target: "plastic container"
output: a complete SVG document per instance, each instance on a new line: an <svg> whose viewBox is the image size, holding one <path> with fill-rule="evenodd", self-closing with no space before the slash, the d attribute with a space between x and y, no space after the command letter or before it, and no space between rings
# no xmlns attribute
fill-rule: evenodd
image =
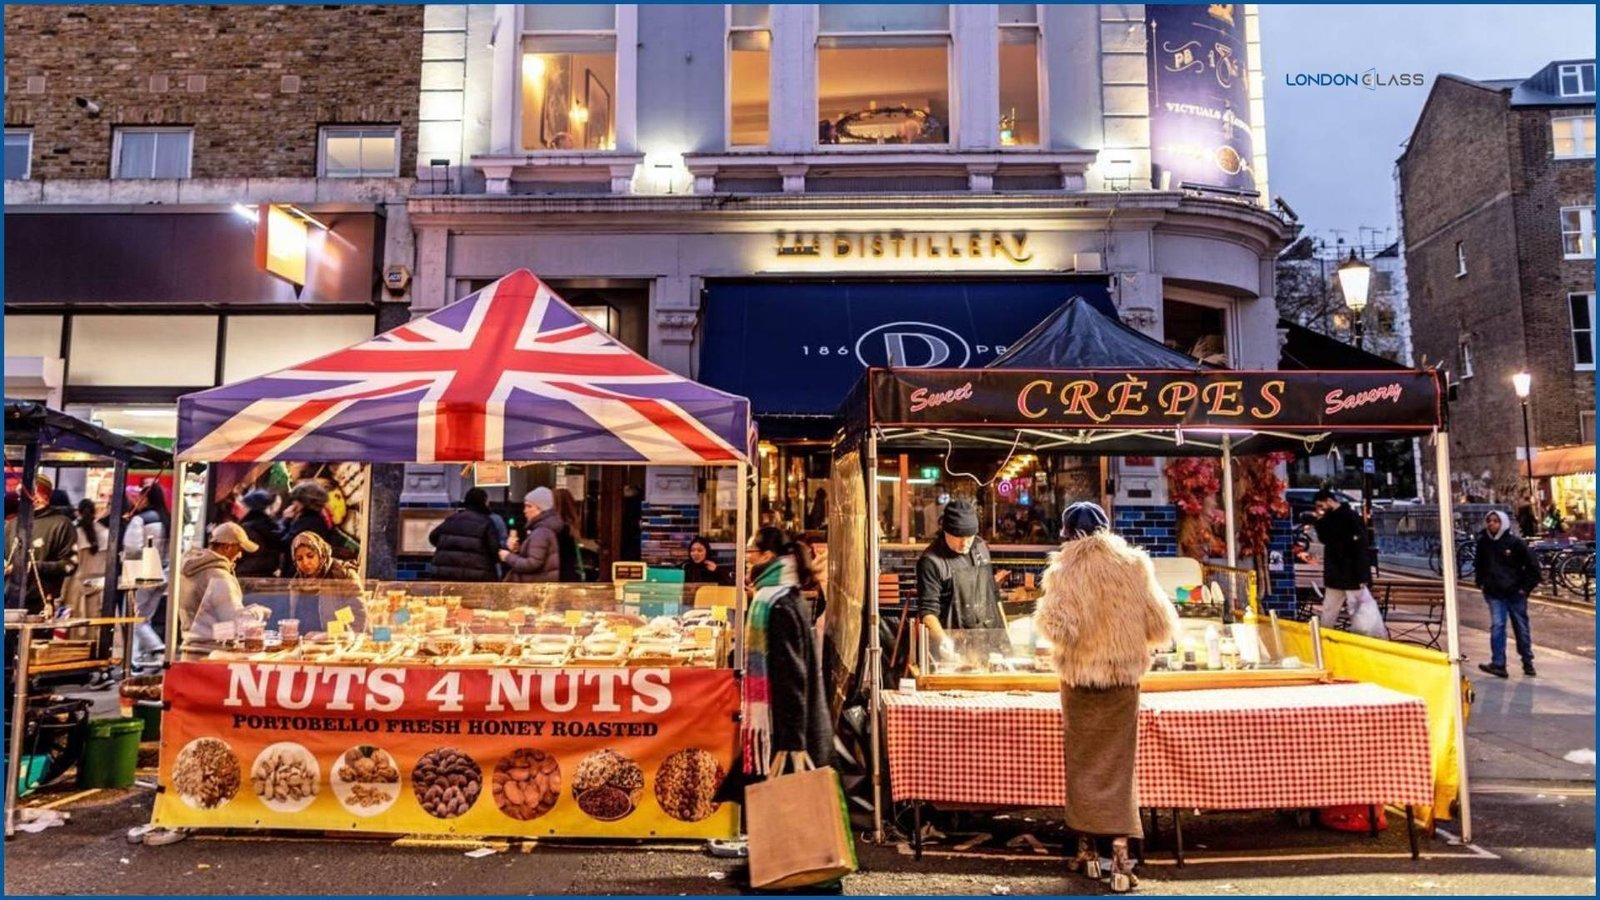
<svg viewBox="0 0 1600 900"><path fill-rule="evenodd" d="M133 786L140 740L145 724L141 719L135 718L91 719L82 761L79 766L77 785L81 788L127 788Z"/></svg>
<svg viewBox="0 0 1600 900"><path fill-rule="evenodd" d="M135 703L133 715L144 724L140 739L141 743L159 741L161 732L161 719L163 706L160 701L141 701Z"/></svg>

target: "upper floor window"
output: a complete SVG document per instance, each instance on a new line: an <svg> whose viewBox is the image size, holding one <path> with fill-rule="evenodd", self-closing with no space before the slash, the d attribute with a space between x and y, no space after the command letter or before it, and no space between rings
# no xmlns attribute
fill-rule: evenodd
<svg viewBox="0 0 1600 900"><path fill-rule="evenodd" d="M31 175L32 132L28 130L19 130L6 129L4 137L4 180L27 180Z"/></svg>
<svg viewBox="0 0 1600 900"><path fill-rule="evenodd" d="M1595 314L1595 294L1591 293L1569 294L1569 305L1575 370L1594 370L1596 349L1594 320Z"/></svg>
<svg viewBox="0 0 1600 900"><path fill-rule="evenodd" d="M819 32L817 47L818 99L818 143L827 145L898 144L948 144L950 139L950 13L948 5L899 4L895 5L822 4L818 6Z"/></svg>
<svg viewBox="0 0 1600 900"><path fill-rule="evenodd" d="M1040 69L1039 50L1041 43L1038 4L999 5L998 67L999 71L999 142L1001 146L1035 146L1041 143Z"/></svg>
<svg viewBox="0 0 1600 900"><path fill-rule="evenodd" d="M770 5L730 4L729 11L728 95L729 99L729 143L733 146L765 146L769 143L770 127L770 74L771 50Z"/></svg>
<svg viewBox="0 0 1600 900"><path fill-rule="evenodd" d="M334 178L357 178L394 177L399 174L400 147L399 128L390 126L368 127L331 126L320 129L319 176Z"/></svg>
<svg viewBox="0 0 1600 900"><path fill-rule="evenodd" d="M524 150L615 150L616 133L617 51L616 7L612 5L554 5L528 4L523 6L523 32L520 51L521 142Z"/></svg>
<svg viewBox="0 0 1600 900"><path fill-rule="evenodd" d="M112 173L114 178L131 179L169 179L190 177L193 130L189 128L140 128L119 128L114 132Z"/></svg>
<svg viewBox="0 0 1600 900"><path fill-rule="evenodd" d="M1594 207L1566 207L1561 209L1561 221L1564 257L1568 259L1584 259L1595 258Z"/></svg>
<svg viewBox="0 0 1600 900"><path fill-rule="evenodd" d="M1595 136L1594 132L1595 116L1591 115L1560 117L1552 119L1553 150L1555 158L1592 158L1595 154Z"/></svg>
<svg viewBox="0 0 1600 900"><path fill-rule="evenodd" d="M1560 96L1571 96L1595 93L1595 63L1585 63L1561 65L1558 70Z"/></svg>

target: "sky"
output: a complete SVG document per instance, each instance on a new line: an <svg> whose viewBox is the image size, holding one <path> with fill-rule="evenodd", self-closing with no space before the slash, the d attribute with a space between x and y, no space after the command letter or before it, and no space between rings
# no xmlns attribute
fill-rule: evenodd
<svg viewBox="0 0 1600 900"><path fill-rule="evenodd" d="M1446 73L1481 79L1525 78L1555 59L1595 58L1595 6L1495 4L1481 5L1261 5L1261 21L1270 193L1283 197L1299 216L1306 233L1333 242L1337 235L1348 241L1394 240L1396 223L1393 168L1437 74ZM1374 67L1382 74L1422 73L1425 85L1373 89L1285 85L1285 76L1300 73L1357 73Z"/></svg>

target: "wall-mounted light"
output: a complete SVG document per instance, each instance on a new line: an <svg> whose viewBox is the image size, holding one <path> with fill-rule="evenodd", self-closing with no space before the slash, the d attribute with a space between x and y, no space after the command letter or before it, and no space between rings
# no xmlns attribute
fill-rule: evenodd
<svg viewBox="0 0 1600 900"><path fill-rule="evenodd" d="M608 304L574 306L575 311L597 327L604 331L609 335L615 336L617 321L616 311Z"/></svg>
<svg viewBox="0 0 1600 900"><path fill-rule="evenodd" d="M1127 190L1131 188L1133 165L1132 160L1127 158L1113 158L1106 161L1103 165L1103 180L1107 190L1118 191Z"/></svg>
<svg viewBox="0 0 1600 900"><path fill-rule="evenodd" d="M524 80L541 81L545 73L545 61L537 54L524 54L522 61L522 71Z"/></svg>

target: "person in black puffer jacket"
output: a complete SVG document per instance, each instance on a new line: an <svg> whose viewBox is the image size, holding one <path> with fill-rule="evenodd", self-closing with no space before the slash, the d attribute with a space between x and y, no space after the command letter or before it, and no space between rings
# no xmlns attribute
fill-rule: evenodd
<svg viewBox="0 0 1600 900"><path fill-rule="evenodd" d="M1509 519L1504 512L1492 511L1485 518L1485 529L1477 535L1475 547L1475 581L1491 611L1490 642L1491 662L1478 666L1481 670L1500 678L1507 678L1505 635L1508 618L1515 634L1516 645L1526 676L1536 676L1528 612L1528 595L1540 582L1540 567L1524 541L1512 533Z"/></svg>
<svg viewBox="0 0 1600 900"><path fill-rule="evenodd" d="M1347 607L1353 618L1360 603L1372 602L1368 588L1372 579L1366 527L1359 513L1332 491L1322 490L1315 494L1312 525L1324 549L1324 588L1326 596L1321 615L1321 627L1334 628L1341 609Z"/></svg>
<svg viewBox="0 0 1600 900"><path fill-rule="evenodd" d="M497 565L500 548L496 531L491 521L487 494L482 488L471 488L464 496L462 508L440 523L429 535L430 543L436 548L432 563L432 577L438 581L489 582L500 580Z"/></svg>
<svg viewBox="0 0 1600 900"><path fill-rule="evenodd" d="M523 511L528 518L526 537L508 549L500 549L498 556L507 569L505 581L515 583L532 583L557 582L561 580L560 559L560 533L567 526L554 509L555 500L552 491L545 487L538 487L526 494Z"/></svg>
<svg viewBox="0 0 1600 900"><path fill-rule="evenodd" d="M273 577L278 575L286 549L281 527L270 512L276 498L271 492L257 489L244 494L242 502L248 511L239 523L258 548L256 552L246 552L235 562L235 573L237 577Z"/></svg>

